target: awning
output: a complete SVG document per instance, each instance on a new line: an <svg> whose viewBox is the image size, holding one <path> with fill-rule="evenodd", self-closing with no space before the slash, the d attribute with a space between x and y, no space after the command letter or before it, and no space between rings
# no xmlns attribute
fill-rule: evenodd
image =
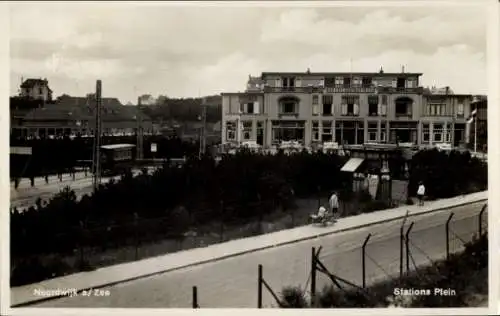
<svg viewBox="0 0 500 316"><path fill-rule="evenodd" d="M355 172L360 165L361 165L364 160L365 159L359 158L350 158L348 162L341 168L341 171L348 172Z"/></svg>

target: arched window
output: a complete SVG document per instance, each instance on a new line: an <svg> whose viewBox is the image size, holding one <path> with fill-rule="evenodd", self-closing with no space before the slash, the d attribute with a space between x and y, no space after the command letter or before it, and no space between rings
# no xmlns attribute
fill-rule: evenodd
<svg viewBox="0 0 500 316"><path fill-rule="evenodd" d="M290 115L294 115L298 113L299 113L299 107L300 99L294 96L283 96L278 100L279 104L279 114Z"/></svg>

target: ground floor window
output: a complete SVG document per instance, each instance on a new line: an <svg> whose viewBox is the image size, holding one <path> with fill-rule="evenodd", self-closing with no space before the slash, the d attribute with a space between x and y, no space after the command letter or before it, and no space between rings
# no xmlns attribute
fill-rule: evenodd
<svg viewBox="0 0 500 316"><path fill-rule="evenodd" d="M429 143L430 141L430 127L428 123L424 123L423 125L422 123L422 143Z"/></svg>
<svg viewBox="0 0 500 316"><path fill-rule="evenodd" d="M319 133L320 135L319 126L319 122L317 121L312 121L312 140L314 141L318 141L320 140Z"/></svg>
<svg viewBox="0 0 500 316"><path fill-rule="evenodd" d="M304 125L305 125L303 121L272 121L272 127L271 136L273 144L277 144L282 141L298 141L304 144Z"/></svg>
<svg viewBox="0 0 500 316"><path fill-rule="evenodd" d="M458 147L461 144L465 143L465 124L455 124L454 127L454 131L453 140L454 146Z"/></svg>
<svg viewBox="0 0 500 316"><path fill-rule="evenodd" d="M339 144L364 144L364 122L360 121L337 121L335 130L336 140Z"/></svg>
<svg viewBox="0 0 500 316"><path fill-rule="evenodd" d="M449 143L451 143L451 125L446 125L445 123L445 131L443 132L444 142Z"/></svg>
<svg viewBox="0 0 500 316"><path fill-rule="evenodd" d="M242 123L243 139L245 140L249 140L251 139L252 131L252 121L243 121Z"/></svg>
<svg viewBox="0 0 500 316"><path fill-rule="evenodd" d="M444 133L443 124L434 124L433 127L433 142L443 142L444 138L443 131Z"/></svg>
<svg viewBox="0 0 500 316"><path fill-rule="evenodd" d="M257 124L256 136L256 140L257 144L258 144L262 146L264 145L264 122L260 121L258 121Z"/></svg>
<svg viewBox="0 0 500 316"><path fill-rule="evenodd" d="M236 140L236 132L237 126L236 122L232 121L227 121L226 124L226 139L229 140Z"/></svg>
<svg viewBox="0 0 500 316"><path fill-rule="evenodd" d="M377 140L378 126L377 122L368 122L368 141L371 142L376 142Z"/></svg>
<svg viewBox="0 0 500 316"><path fill-rule="evenodd" d="M391 122L390 127L390 141L393 143L412 143L417 144L417 133L418 131L417 122Z"/></svg>
<svg viewBox="0 0 500 316"><path fill-rule="evenodd" d="M322 124L322 138L321 138L323 142L329 142L333 141L333 131L334 133L333 126L333 121L323 121Z"/></svg>
<svg viewBox="0 0 500 316"><path fill-rule="evenodd" d="M387 142L387 124L384 122L382 122L381 125L380 142Z"/></svg>
<svg viewBox="0 0 500 316"><path fill-rule="evenodd" d="M364 122L363 122L357 121L359 122L355 122L355 127L357 135L356 136L355 143L358 144L364 144L365 141L364 136Z"/></svg>

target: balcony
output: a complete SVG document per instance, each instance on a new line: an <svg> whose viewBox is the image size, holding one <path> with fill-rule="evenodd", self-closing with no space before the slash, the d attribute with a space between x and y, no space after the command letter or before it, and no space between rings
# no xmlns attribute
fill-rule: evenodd
<svg viewBox="0 0 500 316"><path fill-rule="evenodd" d="M410 88L405 88L397 87L399 88L389 87L377 87L377 91L378 93L397 94L419 94L423 93L423 89L422 87Z"/></svg>
<svg viewBox="0 0 500 316"><path fill-rule="evenodd" d="M341 115L344 117L359 117L359 112L358 114L353 112L348 112Z"/></svg>
<svg viewBox="0 0 500 316"><path fill-rule="evenodd" d="M323 87L317 86L297 87L270 87L268 86L264 88L264 92L267 93L277 93L286 92L305 93L310 93L321 92L325 89Z"/></svg>
<svg viewBox="0 0 500 316"><path fill-rule="evenodd" d="M326 93L374 93L376 92L375 87L345 87L342 85L337 85L339 86L331 87L326 87L325 90Z"/></svg>
<svg viewBox="0 0 500 316"><path fill-rule="evenodd" d="M297 112L281 112L277 114L280 119L297 119L299 117L299 113Z"/></svg>

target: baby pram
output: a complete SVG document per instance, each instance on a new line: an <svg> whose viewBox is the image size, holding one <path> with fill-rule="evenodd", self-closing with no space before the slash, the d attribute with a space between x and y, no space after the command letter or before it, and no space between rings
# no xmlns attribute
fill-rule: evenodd
<svg viewBox="0 0 500 316"><path fill-rule="evenodd" d="M317 214L312 214L310 215L310 219L311 223L316 224L314 223L319 223L325 226L329 222L334 222L333 216L332 212L326 209L325 207L321 206L319 209Z"/></svg>

